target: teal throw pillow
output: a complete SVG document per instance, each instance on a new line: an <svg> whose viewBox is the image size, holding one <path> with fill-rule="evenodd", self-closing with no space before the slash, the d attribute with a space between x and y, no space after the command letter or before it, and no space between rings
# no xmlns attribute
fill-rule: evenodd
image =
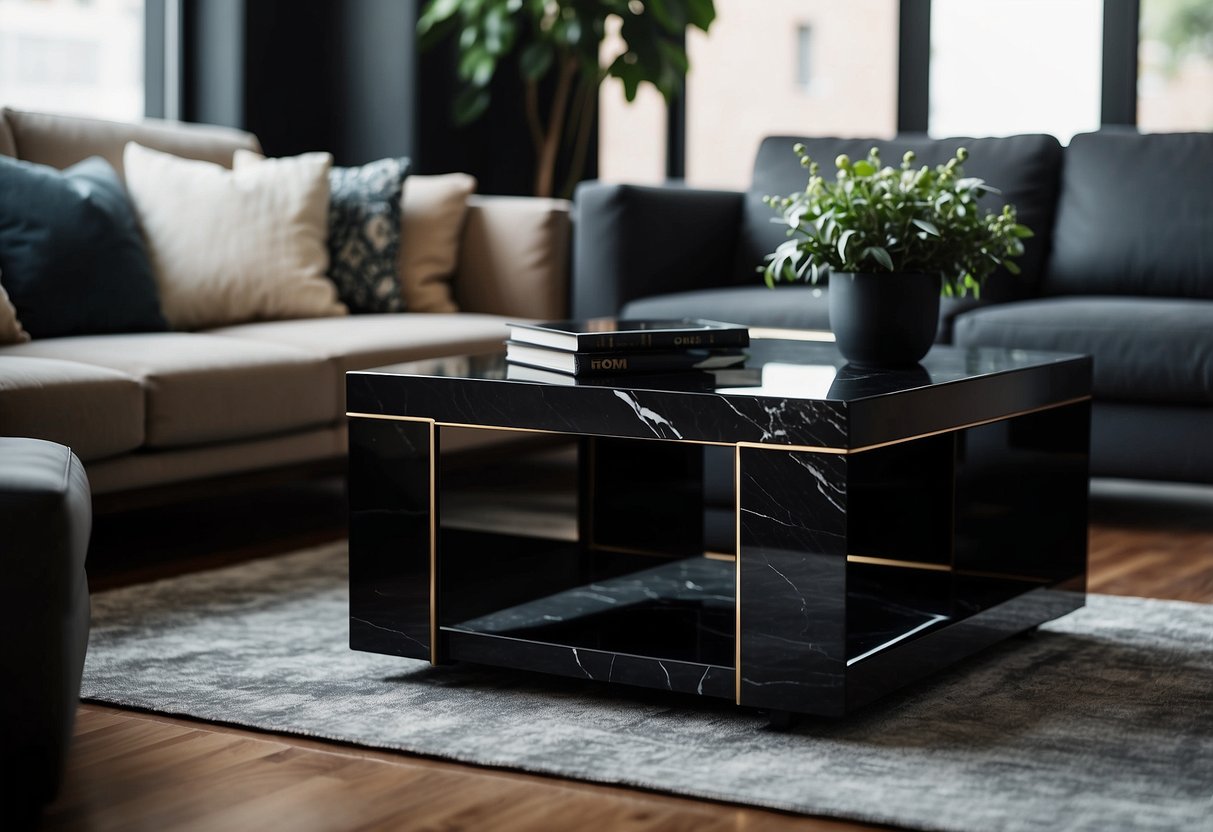
<svg viewBox="0 0 1213 832"><path fill-rule="evenodd" d="M339 299L354 313L387 313L404 311L405 303L397 268L401 242L402 193L410 162L408 158L387 158L358 167L333 167L330 172L329 245L330 263L328 275L337 288Z"/></svg>
<svg viewBox="0 0 1213 832"><path fill-rule="evenodd" d="M0 269L4 275L4 286L26 331L35 339L73 335L167 330L147 251L124 186L112 166L100 157L89 158L61 172L53 168L0 156Z"/></svg>

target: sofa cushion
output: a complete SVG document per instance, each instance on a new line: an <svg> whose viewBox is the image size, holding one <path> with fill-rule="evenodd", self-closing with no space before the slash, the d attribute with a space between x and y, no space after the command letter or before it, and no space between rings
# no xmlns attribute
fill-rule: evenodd
<svg viewBox="0 0 1213 832"><path fill-rule="evenodd" d="M916 166L944 164L962 144L970 151L970 159L963 165L966 175L981 178L1002 193L986 195L980 202L985 210L998 211L1004 203L1015 204L1020 222L1033 230L1036 236L1025 241L1025 254L1016 261L1024 274L1014 278L1002 268L989 278L982 297L995 301L1030 296L1044 266L1053 227L1063 149L1054 137L1040 134L1004 137L932 139L921 135L906 135L893 140L771 137L763 141L756 157L753 184L747 193L736 270L746 281L767 254L786 239L786 228L771 222L776 213L761 201L764 195L785 195L804 188L808 177L791 148L797 141L804 143L811 157L821 163L825 175L832 175L835 156L842 153L861 159L875 145L888 165L897 165L906 149L916 152Z"/></svg>
<svg viewBox="0 0 1213 832"><path fill-rule="evenodd" d="M12 348L0 349L0 435L33 437L68 445L82 460L91 461L129 452L143 445L145 422L144 394L138 379L118 371L67 360L12 355Z"/></svg>
<svg viewBox="0 0 1213 832"><path fill-rule="evenodd" d="M956 320L956 343L961 347L992 346L1092 354L1094 358L1093 392L1097 398L1187 404L1213 403L1213 302L1096 296L1033 300L989 307L964 314Z"/></svg>
<svg viewBox="0 0 1213 832"><path fill-rule="evenodd" d="M657 319L700 318L757 327L767 327L829 330L828 298L823 288L804 285L784 285L772 289L760 284L755 286L719 288L656 295L631 301L625 305L619 317L629 319Z"/></svg>
<svg viewBox="0 0 1213 832"><path fill-rule="evenodd" d="M244 339L255 343L316 352L329 360L335 369L334 395L344 403L344 372L418 359L501 350L507 334L506 318L491 315L424 313L351 316L347 318L255 323L213 330L212 334L228 339Z"/></svg>
<svg viewBox="0 0 1213 832"><path fill-rule="evenodd" d="M402 205L402 237L398 271L400 275L407 310L419 312L452 313L458 310L451 293L450 282L458 263L460 242L470 196L477 188L477 179L462 172L429 176L411 176L405 181Z"/></svg>
<svg viewBox="0 0 1213 832"><path fill-rule="evenodd" d="M103 156L122 176L124 147L130 141L181 157L209 161L230 167L234 149L260 150L257 138L249 133L224 127L148 119L134 124L79 117L28 112L6 108L1 113L11 133L16 157L62 169L93 155Z"/></svg>
<svg viewBox="0 0 1213 832"><path fill-rule="evenodd" d="M141 381L146 395L146 445L154 449L249 438L331 423L339 414L334 365L318 353L273 344L194 333L151 333L130 335L90 336L42 340L4 348L3 354L65 359L117 370Z"/></svg>
<svg viewBox="0 0 1213 832"><path fill-rule="evenodd" d="M398 270L401 253L401 228L403 187L411 163L407 157L381 159L358 167L332 167L328 172L329 192L327 223L328 277L336 287L339 300L353 313L400 312L405 308L403 289ZM233 167L237 171L266 159L263 155L241 150L234 154Z"/></svg>
<svg viewBox="0 0 1213 832"><path fill-rule="evenodd" d="M493 196L489 197L472 195L468 200L468 209L454 285L456 303L461 311L541 318L550 320L568 317L569 284L570 203L566 200L531 197Z"/></svg>
<svg viewBox="0 0 1213 832"><path fill-rule="evenodd" d="M127 183L146 236L166 318L177 329L195 329L259 319L296 318L345 314L346 308L338 302L334 285L324 276L328 265L327 230L329 154L313 153L291 158L265 160L229 171L213 163L183 159L132 144L126 149Z"/></svg>
<svg viewBox="0 0 1213 832"><path fill-rule="evenodd" d="M1124 294L1213 299L1213 133L1189 133L1142 135L1122 130L1076 135L1066 150L1052 255L1043 289L1047 294Z"/></svg>
<svg viewBox="0 0 1213 832"><path fill-rule="evenodd" d="M1090 442L1092 476L1213 484L1213 407L1193 405L1164 405L1148 403L1098 401L1092 406Z"/></svg>
<svg viewBox="0 0 1213 832"><path fill-rule="evenodd" d="M6 288L27 332L34 338L114 332L163 331L166 327L144 242L123 185L107 161L94 156L62 172L47 166L0 157L0 263Z"/></svg>
<svg viewBox="0 0 1213 832"><path fill-rule="evenodd" d="M327 239L330 259L328 275L337 287L339 299L354 313L404 312L405 303L398 267L401 243L402 192L411 161L407 158L386 158L358 167L334 167L330 172L330 196Z"/></svg>

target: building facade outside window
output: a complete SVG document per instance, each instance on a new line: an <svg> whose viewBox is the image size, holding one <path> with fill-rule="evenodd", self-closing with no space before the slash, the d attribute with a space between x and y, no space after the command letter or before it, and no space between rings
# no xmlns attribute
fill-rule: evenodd
<svg viewBox="0 0 1213 832"><path fill-rule="evenodd" d="M30 110L92 116L124 121L138 119L144 115L144 0L0 0L0 105Z"/></svg>
<svg viewBox="0 0 1213 832"><path fill-rule="evenodd" d="M1146 132L1193 131L1213 131L1213 3L1208 0L1141 0L1139 55L1138 106L1137 114L1139 127Z"/></svg>
<svg viewBox="0 0 1213 832"><path fill-rule="evenodd" d="M687 83L686 182L699 187L747 188L751 180L755 155L762 138L769 135L826 135L888 137L896 133L898 42L898 0L729 0L716 0L718 16L709 33L692 32L687 39L691 68Z"/></svg>
<svg viewBox="0 0 1213 832"><path fill-rule="evenodd" d="M690 31L687 46L691 67L686 86L686 181L693 186L744 189L750 182L755 154L762 137L779 134L866 136L889 136L895 133L897 104L898 0L716 0L717 18L708 34ZM648 89L631 105L624 105L621 87L608 81L600 99L600 179L655 184L665 180L667 113L660 95Z"/></svg>

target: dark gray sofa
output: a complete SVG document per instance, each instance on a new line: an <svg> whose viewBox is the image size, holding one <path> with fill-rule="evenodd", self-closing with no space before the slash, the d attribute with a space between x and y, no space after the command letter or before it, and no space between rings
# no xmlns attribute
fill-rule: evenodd
<svg viewBox="0 0 1213 832"><path fill-rule="evenodd" d="M759 147L751 189L738 192L584 183L575 196L573 311L579 317L616 314L632 317L698 316L755 325L828 329L827 288L802 285L763 286L756 268L785 236L761 196L788 193L804 186L805 175L790 147L800 140L827 170L838 152L860 158L875 144L889 162L913 148L922 164L941 164L962 144L972 152L965 173L983 178L1003 192L986 198L992 210L1005 201L1016 204L1021 220L1036 232L1019 263L1024 273L1018 279L999 271L987 284L980 299L944 299L938 341L963 346L999 346L1093 354L1095 403L1092 416L1092 475L1213 483L1213 134L1138 134L1128 130L1078 135L1066 148L1046 135L942 139L911 135L893 140L771 137Z"/></svg>

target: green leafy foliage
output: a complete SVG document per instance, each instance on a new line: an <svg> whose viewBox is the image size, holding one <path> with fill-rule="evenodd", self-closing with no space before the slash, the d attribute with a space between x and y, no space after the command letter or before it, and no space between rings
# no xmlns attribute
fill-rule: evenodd
<svg viewBox="0 0 1213 832"><path fill-rule="evenodd" d="M780 215L775 221L787 226L788 239L767 256L762 272L769 287L779 280L819 281L829 272L914 272L939 274L945 296L978 294L986 278L1001 265L1015 275L1020 271L1012 259L1023 254L1023 240L1033 232L1017 222L1015 207L1005 204L999 212L983 212L977 204L982 195L998 192L982 180L964 176L962 165L969 153L962 147L945 165L914 167L914 153L906 152L898 168L883 165L876 147L864 159L853 162L844 154L835 159L836 177L828 181L800 143L793 148L810 177L804 190L786 197L763 197Z"/></svg>
<svg viewBox="0 0 1213 832"><path fill-rule="evenodd" d="M609 76L622 80L628 100L633 100L640 85L650 83L668 99L679 91L688 64L682 39L687 26L706 31L715 17L714 0L430 0L417 23L423 47L428 47L457 30L460 56L457 72L470 101L480 99L466 88L486 91L501 61L521 47L520 66L524 79L535 82L548 74L561 57L572 58L596 85ZM599 66L599 51L610 16L620 18L625 51L607 67ZM462 124L479 116L483 109L462 107L456 116Z"/></svg>

